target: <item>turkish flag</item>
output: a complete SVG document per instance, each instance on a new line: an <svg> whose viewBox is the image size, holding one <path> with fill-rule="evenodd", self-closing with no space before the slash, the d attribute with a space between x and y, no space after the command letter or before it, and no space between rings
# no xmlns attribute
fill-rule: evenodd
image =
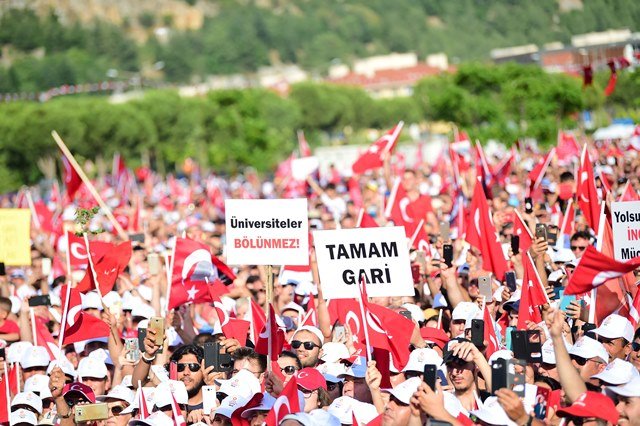
<svg viewBox="0 0 640 426"><path fill-rule="evenodd" d="M520 214L517 210L513 210L515 211L514 220L514 235L519 236L519 248L520 252L527 251L531 247L533 240L533 236L527 225L522 218Z"/></svg>
<svg viewBox="0 0 640 426"><path fill-rule="evenodd" d="M563 238L563 244L565 238L570 237L575 231L575 208L573 203L573 199L568 199L567 206L562 221L560 230L559 237Z"/></svg>
<svg viewBox="0 0 640 426"><path fill-rule="evenodd" d="M404 124L401 120L397 125L376 141L353 163L352 167L353 173L361 174L369 170L382 167L385 156L393 151L400 133Z"/></svg>
<svg viewBox="0 0 640 426"><path fill-rule="evenodd" d="M42 346L48 351L49 357L51 361L58 359L59 349L57 344L47 327L46 320L40 316L34 315L35 322L36 342L38 346Z"/></svg>
<svg viewBox="0 0 640 426"><path fill-rule="evenodd" d="M285 342L285 333L284 324L278 321L273 305L269 304L269 317L258 338L255 349L256 352L265 355L269 356L269 343L271 343L271 361L277 361L280 353Z"/></svg>
<svg viewBox="0 0 640 426"><path fill-rule="evenodd" d="M587 293L592 289L602 285L609 279L621 277L626 274L633 271L640 266L640 257L634 258L626 262L620 262L599 252L592 246L588 246L572 275L566 288L564 294L571 295L577 295Z"/></svg>
<svg viewBox="0 0 640 426"><path fill-rule="evenodd" d="M230 317L220 299L216 296L212 295L213 303L222 330L226 338L230 339L232 338L238 340L241 346L246 345L247 334L250 326L250 322Z"/></svg>
<svg viewBox="0 0 640 426"><path fill-rule="evenodd" d="M629 294L626 295L629 306L629 311L626 317L632 324L635 329L640 321L640 291L638 291L632 300Z"/></svg>
<svg viewBox="0 0 640 426"><path fill-rule="evenodd" d="M67 231L66 235L68 242L70 261L72 269L84 269L88 267L88 259L85 242L83 238L78 236L71 232ZM114 244L100 241L90 241L90 249L93 261L96 262L100 260L108 252L112 250L116 247Z"/></svg>
<svg viewBox="0 0 640 426"><path fill-rule="evenodd" d="M640 200L640 197L633 187L630 183L630 181L627 181L625 185L624 189L618 201L636 201Z"/></svg>
<svg viewBox="0 0 640 426"><path fill-rule="evenodd" d="M599 229L600 207L600 200L596 189L592 163L585 144L582 154L580 167L578 173L578 179L576 193L578 205L587 222L592 229L597 232Z"/></svg>
<svg viewBox="0 0 640 426"><path fill-rule="evenodd" d="M480 177L483 185L484 186L488 185L492 179L491 170L487 161L486 156L482 147L477 140L475 147L475 157L476 177Z"/></svg>
<svg viewBox="0 0 640 426"><path fill-rule="evenodd" d="M487 306L485 304L483 313L484 329L484 340L487 344L485 355L487 359L495 352L500 349L497 336L493 319L492 319Z"/></svg>
<svg viewBox="0 0 640 426"><path fill-rule="evenodd" d="M96 285L92 272L89 269L75 289L81 292L85 293L94 289L99 289L100 294L104 295L112 290L118 277L127 267L132 254L132 247L130 241L126 241L117 245L110 244L111 248L102 257L96 261L92 257L95 274L100 286Z"/></svg>
<svg viewBox="0 0 640 426"><path fill-rule="evenodd" d="M103 321L82 311L82 305L80 293L76 288L71 288L69 292L69 298L67 301L67 285L62 285L60 293L61 299L61 306L63 306L63 312L62 325L64 329L64 334L63 345L69 344L99 337L108 337L110 333L109 326Z"/></svg>
<svg viewBox="0 0 640 426"><path fill-rule="evenodd" d="M266 316L263 310L253 298L249 298L251 307L251 338L255 346L258 342L260 333L266 325Z"/></svg>
<svg viewBox="0 0 640 426"><path fill-rule="evenodd" d="M38 201L33 204L33 208L35 215L34 222L36 222L36 226L41 230L48 233L54 233L53 220L53 212L49 210L49 209L43 201Z"/></svg>
<svg viewBox="0 0 640 426"><path fill-rule="evenodd" d="M479 250L482 256L482 269L492 271L498 280L503 280L507 267L507 263L505 259L500 240L493 223L490 210L480 181L478 180L474 189L474 193L470 209L470 215L465 240L471 245Z"/></svg>
<svg viewBox="0 0 640 426"><path fill-rule="evenodd" d="M521 292L517 329L522 330L527 330L526 321L538 323L542 321L542 319L539 307L550 302L548 301L543 285L530 255L527 251L522 257L523 267L524 271Z"/></svg>
<svg viewBox="0 0 640 426"><path fill-rule="evenodd" d="M137 388L136 399L138 403L138 410L140 419L147 419L150 415L150 411L144 394L143 387L141 386Z"/></svg>
<svg viewBox="0 0 640 426"><path fill-rule="evenodd" d="M175 398L173 392L170 392L171 396L171 401L172 417L174 421L176 426L186 426L186 423L187 424L181 409Z"/></svg>
<svg viewBox="0 0 640 426"><path fill-rule="evenodd" d="M0 386L0 423L9 425L10 406L11 396L9 388L9 383L6 363L3 371L4 377Z"/></svg>
<svg viewBox="0 0 640 426"><path fill-rule="evenodd" d="M365 211L362 207L359 212L358 221L357 219L356 227L359 228L372 228L379 227L378 223L376 222L374 218L367 213Z"/></svg>
<svg viewBox="0 0 640 426"><path fill-rule="evenodd" d="M432 211L431 200L430 196L423 194L419 196L416 200L411 200L403 186L401 184L400 179L396 179L387 203L385 210L385 216L393 222L397 226L405 226L406 237L411 237L412 233L416 226L421 220L425 219L427 214Z"/></svg>
<svg viewBox="0 0 640 426"><path fill-rule="evenodd" d="M300 326L309 325L309 326L318 327L317 309L316 308L314 295L310 294L306 309L307 312L300 323Z"/></svg>
<svg viewBox="0 0 640 426"><path fill-rule="evenodd" d="M537 163L531 171L528 176L528 194L531 194L535 189L539 187L544 177L552 159L555 154L556 148L554 147Z"/></svg>
<svg viewBox="0 0 640 426"><path fill-rule="evenodd" d="M430 240L429 236L424 228L424 220L421 220L412 232L411 234L410 243L411 248L416 250L423 251L429 257L431 253L431 247Z"/></svg>
<svg viewBox="0 0 640 426"><path fill-rule="evenodd" d="M63 154L62 159L63 168L62 172L63 180L65 184L66 188L67 196L70 201L73 200L74 196L82 184L82 180L79 174L75 170L67 158Z"/></svg>
<svg viewBox="0 0 640 426"><path fill-rule="evenodd" d="M283 418L287 415L296 413L300 411L300 403L298 395L298 388L296 376L292 376L291 378L285 386L280 395L276 400L272 408L269 412L265 420L266 426L275 426L279 425Z"/></svg>
<svg viewBox="0 0 640 426"><path fill-rule="evenodd" d="M556 151L557 157L560 163L565 164L571 163L572 159L577 158L580 154L580 147L574 135L571 133L563 132L561 129L558 133L557 142L557 146Z"/></svg>

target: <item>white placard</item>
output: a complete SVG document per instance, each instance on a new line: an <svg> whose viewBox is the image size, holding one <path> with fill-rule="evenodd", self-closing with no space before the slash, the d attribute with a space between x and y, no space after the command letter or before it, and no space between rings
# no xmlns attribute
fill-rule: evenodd
<svg viewBox="0 0 640 426"><path fill-rule="evenodd" d="M629 201L625 202L612 202L612 225L614 249L614 255L616 260L625 262L635 257L640 256L640 201Z"/></svg>
<svg viewBox="0 0 640 426"><path fill-rule="evenodd" d="M312 157L305 157L297 159L293 159L291 165L292 175L295 180L301 181L305 181L309 175L316 171L319 167L319 161L317 157L310 156Z"/></svg>
<svg viewBox="0 0 640 426"><path fill-rule="evenodd" d="M328 299L353 298L359 297L357 283L362 273L366 276L367 294L371 297L396 296L414 296L414 291L407 240L403 226L374 228L315 231L313 234L316 256L324 297Z"/></svg>
<svg viewBox="0 0 640 426"><path fill-rule="evenodd" d="M309 260L307 199L299 199L249 200L229 199L225 201L226 231L226 249L227 263L233 265L308 265Z"/></svg>

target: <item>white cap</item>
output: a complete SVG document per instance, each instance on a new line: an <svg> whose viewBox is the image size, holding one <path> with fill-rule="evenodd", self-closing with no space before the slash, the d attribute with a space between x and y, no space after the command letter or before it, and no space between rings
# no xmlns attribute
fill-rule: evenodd
<svg viewBox="0 0 640 426"><path fill-rule="evenodd" d="M452 313L452 321L472 319L476 317L479 312L479 307L475 303L469 302L459 302L457 306L454 309Z"/></svg>
<svg viewBox="0 0 640 426"><path fill-rule="evenodd" d="M104 362L99 359L91 357L86 357L81 359L78 365L77 373L79 377L83 379L88 377L101 379L106 378L108 373L107 368Z"/></svg>
<svg viewBox="0 0 640 426"><path fill-rule="evenodd" d="M344 379L339 378L339 376L345 374L347 369L343 363L337 362L326 362L317 366L316 369L321 372L325 380L330 382L335 383L344 381Z"/></svg>
<svg viewBox="0 0 640 426"><path fill-rule="evenodd" d="M102 348L99 348L89 353L88 357L94 358L104 362L106 364L110 365L114 365L113 361L108 351Z"/></svg>
<svg viewBox="0 0 640 426"><path fill-rule="evenodd" d="M104 302L107 307L110 307L115 304L123 302L121 297L118 293L114 291L111 291L106 294L103 297Z"/></svg>
<svg viewBox="0 0 640 426"><path fill-rule="evenodd" d="M176 425L172 418L160 411L158 411L153 413L145 419L133 419L129 421L128 426L173 426Z"/></svg>
<svg viewBox="0 0 640 426"><path fill-rule="evenodd" d="M291 340L295 340L295 336L298 332L303 331L308 331L312 333L318 338L321 345L322 345L324 341L324 337L322 332L321 332L319 328L313 326L305 325L300 327L299 327L294 334L293 339Z"/></svg>
<svg viewBox="0 0 640 426"><path fill-rule="evenodd" d="M239 408L244 406L248 402L250 397L244 397L240 395L229 395L223 399L218 407L215 411L215 415L220 415L226 417L230 419L235 410Z"/></svg>
<svg viewBox="0 0 640 426"><path fill-rule="evenodd" d="M492 425L499 425L516 426L517 424L510 419L499 403L497 397L492 396L487 398L480 409L471 411L470 414L474 415L481 420Z"/></svg>
<svg viewBox="0 0 640 426"><path fill-rule="evenodd" d="M604 370L590 377L599 379L608 384L613 385L620 385L625 384L631 380L635 376L639 374L633 364L616 358L606 366Z"/></svg>
<svg viewBox="0 0 640 426"><path fill-rule="evenodd" d="M10 426L12 426L20 424L24 424L37 425L38 423L36 414L31 411L24 409L20 409L10 413L9 419L10 421Z"/></svg>
<svg viewBox="0 0 640 426"><path fill-rule="evenodd" d="M350 358L350 354L348 349L344 343L338 342L327 342L322 345L322 354L319 359L327 363L336 363L341 360Z"/></svg>
<svg viewBox="0 0 640 426"><path fill-rule="evenodd" d="M32 287L27 285L23 285L16 289L15 292L19 299L23 300L33 296L38 295L37 294L36 290Z"/></svg>
<svg viewBox="0 0 640 426"><path fill-rule="evenodd" d="M402 371L404 372L411 371L423 372L425 365L434 365L438 367L442 365L443 360L434 349L428 348L419 348L411 352L409 359L406 365Z"/></svg>
<svg viewBox="0 0 640 426"><path fill-rule="evenodd" d="M337 417L341 424L349 425L353 424L353 413L359 422L366 424L379 415L373 405L358 401L351 397L347 396L341 396L332 402L327 411L334 416Z"/></svg>
<svg viewBox="0 0 640 426"><path fill-rule="evenodd" d="M284 312L286 310L293 310L297 312L298 312L300 318L302 318L303 315L304 317L304 309L298 304L294 302L289 302L284 306L280 309L280 313Z"/></svg>
<svg viewBox="0 0 640 426"><path fill-rule="evenodd" d="M263 396L261 401L259 405L247 409L242 412L241 417L247 419L253 412L260 411L270 411L274 404L276 399L267 392L263 392Z"/></svg>
<svg viewBox="0 0 640 426"><path fill-rule="evenodd" d="M413 320L417 322L424 321L425 321L424 311L419 307L415 304L410 303L406 303L402 305L402 307L410 312Z"/></svg>
<svg viewBox="0 0 640 426"><path fill-rule="evenodd" d="M255 376L255 375L248 370L243 368L238 371L234 376L227 380L218 380L214 381L220 386L217 392L227 395L236 395L248 399L252 398L257 393L261 393L261 388L260 381Z"/></svg>
<svg viewBox="0 0 640 426"><path fill-rule="evenodd" d="M399 384L395 387L390 389L385 389L382 391L387 392L403 403L408 405L412 396L417 390L422 380L420 377L412 377Z"/></svg>
<svg viewBox="0 0 640 426"><path fill-rule="evenodd" d="M134 305L131 311L131 317L141 317L147 319L155 316L155 309L149 305L138 298L138 299Z"/></svg>
<svg viewBox="0 0 640 426"><path fill-rule="evenodd" d="M596 340L587 336L583 336L579 339L578 339L569 351L569 354L586 359L598 358L607 364L609 360L609 356L604 346Z"/></svg>
<svg viewBox="0 0 640 426"><path fill-rule="evenodd" d="M136 288L138 292L138 293L145 301L150 302L152 301L153 294L153 290L152 288L145 285L140 285Z"/></svg>
<svg viewBox="0 0 640 426"><path fill-rule="evenodd" d="M287 414L281 421L290 420L294 420L298 423L305 426L340 426L341 424L338 418L324 409L315 409L307 413L302 412Z"/></svg>
<svg viewBox="0 0 640 426"><path fill-rule="evenodd" d="M120 384L128 388L133 388L132 377L132 375L130 374L124 376Z"/></svg>
<svg viewBox="0 0 640 426"><path fill-rule="evenodd" d="M366 375L367 366L365 357L360 356L356 360L352 365L347 368L345 372L339 376L348 376L356 378L364 378Z"/></svg>
<svg viewBox="0 0 640 426"><path fill-rule="evenodd" d="M24 383L24 392L32 392L38 395L42 399L51 398L52 396L49 387L49 376L42 374L34 374L27 379Z"/></svg>
<svg viewBox="0 0 640 426"><path fill-rule="evenodd" d="M48 367L50 360L49 355L47 351L44 347L37 346L33 346L26 350L22 355L20 362L21 367L24 369L35 367Z"/></svg>
<svg viewBox="0 0 640 426"><path fill-rule="evenodd" d="M189 399L186 387L182 381L170 380L169 381L161 382L156 388L154 395L154 405L158 408L167 406L172 404L172 394L178 404L187 404Z"/></svg>
<svg viewBox="0 0 640 426"><path fill-rule="evenodd" d="M551 364L556 365L556 359L554 345L552 339L547 339L543 345L541 349L542 355L542 362L547 364ZM566 340L565 341L563 337L563 341L567 350L570 351L571 347Z"/></svg>
<svg viewBox="0 0 640 426"><path fill-rule="evenodd" d="M625 385L606 387L607 391L610 391L616 394L626 397L640 397L640 375L634 375L631 380L624 384Z"/></svg>
<svg viewBox="0 0 640 426"><path fill-rule="evenodd" d="M576 258L572 251L570 249L566 248L561 248L551 255L552 259L553 262L564 263L570 262L575 260Z"/></svg>
<svg viewBox="0 0 640 426"><path fill-rule="evenodd" d="M121 412L124 414L128 414L132 413L134 409L138 409L139 407L138 399L140 394L137 392L142 392L142 394L145 399L147 407L150 409L154 406L154 400L156 389L155 387L144 387L142 388L138 388L136 391L133 402L126 408Z"/></svg>
<svg viewBox="0 0 640 426"><path fill-rule="evenodd" d="M20 362L21 358L27 350L33 347L31 343L27 341L19 341L12 344L6 348L6 361L10 363Z"/></svg>
<svg viewBox="0 0 640 426"><path fill-rule="evenodd" d="M96 397L96 401L104 402L108 400L118 400L127 402L128 404L132 403L135 397L135 392L127 387L121 384L115 386L111 389L107 395L101 395Z"/></svg>
<svg viewBox="0 0 640 426"><path fill-rule="evenodd" d="M598 328L594 329L593 333L606 338L613 339L622 337L628 342L633 342L634 328L629 320L626 318L616 314L612 314L605 318Z"/></svg>
<svg viewBox="0 0 640 426"><path fill-rule="evenodd" d="M82 300L82 309L95 309L102 310L103 308L101 299L97 292L92 291L85 294L81 294Z"/></svg>
<svg viewBox="0 0 640 426"><path fill-rule="evenodd" d="M33 392L21 392L16 394L11 403L11 407L12 409L17 406L21 406L25 405L30 407L37 411L41 415L43 407L41 398Z"/></svg>
<svg viewBox="0 0 640 426"><path fill-rule="evenodd" d="M141 299L137 297L132 295L131 292L127 291L123 293L122 298L122 309L125 310L131 311L138 303L142 303Z"/></svg>

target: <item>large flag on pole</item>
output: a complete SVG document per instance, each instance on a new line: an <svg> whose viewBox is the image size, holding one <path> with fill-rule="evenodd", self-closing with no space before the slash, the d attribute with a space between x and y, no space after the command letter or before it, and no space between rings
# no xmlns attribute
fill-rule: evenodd
<svg viewBox="0 0 640 426"><path fill-rule="evenodd" d="M392 152L395 146L400 133L404 124L401 120L394 128L390 130L383 136L376 141L368 148L366 152L359 157L352 165L352 169L354 173L361 174L369 170L382 167L386 155Z"/></svg>

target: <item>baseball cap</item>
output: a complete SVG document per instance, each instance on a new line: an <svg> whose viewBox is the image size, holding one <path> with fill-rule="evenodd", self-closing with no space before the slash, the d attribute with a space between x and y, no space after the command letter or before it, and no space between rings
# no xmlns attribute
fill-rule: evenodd
<svg viewBox="0 0 640 426"><path fill-rule="evenodd" d="M604 319L600 326L593 330L593 333L606 338L612 339L619 338L623 338L628 342L633 342L634 329L630 321L626 318L616 314L611 314Z"/></svg>
<svg viewBox="0 0 640 426"><path fill-rule="evenodd" d="M475 318L479 311L478 307L475 303L469 302L459 302L457 306L454 309L452 313L452 321L461 320L466 320L471 318Z"/></svg>
<svg viewBox="0 0 640 426"><path fill-rule="evenodd" d="M301 387L307 390L312 391L321 388L327 390L326 380L323 376L322 373L314 368L308 367L302 369L296 373L297 384Z"/></svg>
<svg viewBox="0 0 640 426"><path fill-rule="evenodd" d="M42 401L39 396L32 392L21 392L16 394L11 403L12 411L15 407L20 408L25 408L25 406L31 407L40 414L42 414Z"/></svg>
<svg viewBox="0 0 640 426"><path fill-rule="evenodd" d="M359 356L353 364L347 368L345 372L339 375L339 377L349 376L356 378L364 378L366 375L367 366L365 357Z"/></svg>
<svg viewBox="0 0 640 426"><path fill-rule="evenodd" d="M556 365L556 359L554 345L552 339L547 339L544 343L541 348L542 356L542 362L546 364L551 364ZM570 350L571 347L566 340L562 339L567 350Z"/></svg>
<svg viewBox="0 0 640 426"><path fill-rule="evenodd" d="M248 369L240 369L234 376L226 380L216 380L215 383L219 385L218 393L224 394L230 396L232 395L239 396L247 400L257 393L261 393L261 386L259 381Z"/></svg>
<svg viewBox="0 0 640 426"><path fill-rule="evenodd" d="M24 384L24 392L32 392L39 396L41 400L42 399L51 398L52 396L49 387L49 376L42 374L34 374L27 379Z"/></svg>
<svg viewBox="0 0 640 426"><path fill-rule="evenodd" d="M552 256L552 261L555 263L565 263L570 262L575 260L576 258L572 251L570 249L566 248L559 248Z"/></svg>
<svg viewBox="0 0 640 426"><path fill-rule="evenodd" d="M91 403L96 403L95 395L92 389L88 386L79 382L74 382L65 385L62 393L64 398L71 397L77 397L82 398Z"/></svg>
<svg viewBox="0 0 640 426"><path fill-rule="evenodd" d="M345 380L338 377L346 372L346 367L344 364L337 362L326 362L317 366L316 369L321 372L323 376L327 382L336 383L341 382Z"/></svg>
<svg viewBox="0 0 640 426"><path fill-rule="evenodd" d="M287 310L291 310L296 311L299 315L301 318L304 314L304 309L298 304L294 302L289 302L281 308L280 313L281 313Z"/></svg>
<svg viewBox="0 0 640 426"><path fill-rule="evenodd" d="M492 396L487 398L481 408L476 410L470 411L470 414L487 423L494 425L499 425L516 426L517 424L510 419L498 401L497 397Z"/></svg>
<svg viewBox="0 0 640 426"><path fill-rule="evenodd" d="M420 348L416 349L410 353L409 359L406 365L402 371L404 372L411 371L423 372L425 365L431 365L440 366L442 363L442 359L434 349L428 348Z"/></svg>
<svg viewBox="0 0 640 426"><path fill-rule="evenodd" d="M408 310L411 314L412 319L417 322L425 321L425 315L423 311L416 305L412 303L406 303L401 306L405 309Z"/></svg>
<svg viewBox="0 0 640 426"><path fill-rule="evenodd" d="M300 327L299 327L297 331L295 332L293 341L294 339L295 341L295 336L298 332L303 331L308 331L312 333L318 338L321 345L322 345L324 341L324 337L322 333L319 328L313 326L305 325Z"/></svg>
<svg viewBox="0 0 640 426"><path fill-rule="evenodd" d="M412 396L417 390L422 380L420 377L412 377L399 384L395 387L390 389L383 389L383 392L387 392L401 402L408 405Z"/></svg>
<svg viewBox="0 0 640 426"><path fill-rule="evenodd" d="M286 415L282 420L294 420L304 426L340 426L341 424L338 418L324 409L314 409L308 413L300 412Z"/></svg>
<svg viewBox="0 0 640 426"><path fill-rule="evenodd" d="M235 395L229 395L223 399L218 407L215 411L215 415L220 415L226 417L230 419L235 410L245 406L249 400L250 397L245 397L237 394Z"/></svg>
<svg viewBox="0 0 640 426"><path fill-rule="evenodd" d="M33 347L33 343L26 341L19 341L12 344L6 348L6 361L10 363L20 362L22 357L29 349Z"/></svg>
<svg viewBox="0 0 640 426"><path fill-rule="evenodd" d="M450 340L445 347L443 354L443 364L447 364L451 362L459 361L461 359L458 357L453 355L452 349L453 345L466 342L470 342L470 340L461 337L457 337Z"/></svg>
<svg viewBox="0 0 640 426"><path fill-rule="evenodd" d="M639 374L634 365L626 361L616 358L604 368L606 369L590 377L598 379L610 385L621 385L626 383Z"/></svg>
<svg viewBox="0 0 640 426"><path fill-rule="evenodd" d="M428 308L423 311L423 317L427 320L434 319L432 318L437 318L439 315L439 311L434 308Z"/></svg>
<svg viewBox="0 0 640 426"><path fill-rule="evenodd" d="M114 400L124 401L131 405L135 397L135 392L127 387L121 384L115 386L111 389L107 395L103 395L96 397L97 401L102 402L106 402Z"/></svg>
<svg viewBox="0 0 640 426"><path fill-rule="evenodd" d="M105 362L97 358L91 357L85 357L79 362L77 372L78 376L82 378L86 378L88 377L101 379L106 378L108 373L107 368Z"/></svg>
<svg viewBox="0 0 640 426"><path fill-rule="evenodd" d="M341 361L339 360L348 359L350 356L349 351L345 344L340 342L327 342L322 345L322 355L320 356L320 360L330 363L335 363Z"/></svg>
<svg viewBox="0 0 640 426"><path fill-rule="evenodd" d="M73 378L74 379L78 376L73 366L69 360L65 357L61 357L60 360L55 360L50 363L47 369L47 374L51 374L52 370L57 366L62 370L64 374Z"/></svg>
<svg viewBox="0 0 640 426"><path fill-rule="evenodd" d="M97 292L92 291L80 296L82 296L82 309L95 309L102 310L103 308L101 299Z"/></svg>
<svg viewBox="0 0 640 426"><path fill-rule="evenodd" d="M20 409L10 413L9 420L11 426L19 425L22 424L37 425L38 423L36 414L28 410L24 409Z"/></svg>
<svg viewBox="0 0 640 426"><path fill-rule="evenodd" d="M131 311L131 317L139 317L143 318L148 319L155 316L155 310L151 306L139 299L138 298L139 302L134 304Z"/></svg>
<svg viewBox="0 0 640 426"><path fill-rule="evenodd" d="M172 419L161 411L158 411L153 413L145 419L134 419L129 421L128 426L172 426L176 423Z"/></svg>
<svg viewBox="0 0 640 426"><path fill-rule="evenodd" d="M35 367L48 367L50 360L49 355L47 351L44 347L38 346L32 346L23 353L20 359L20 366L24 369Z"/></svg>
<svg viewBox="0 0 640 426"><path fill-rule="evenodd" d="M628 382L622 385L616 386L611 386L606 388L607 392L612 392L618 395L626 397L640 397L640 375L634 375Z"/></svg>
<svg viewBox="0 0 640 426"><path fill-rule="evenodd" d="M588 418L593 417L605 420L613 424L618 424L619 415L612 400L605 395L597 392L587 391L569 406L557 410L557 416L564 417L570 416Z"/></svg>
<svg viewBox="0 0 640 426"><path fill-rule="evenodd" d="M578 339L569 351L569 354L580 357L585 359L598 358L605 363L609 361L609 356L606 350L602 344L596 340L587 336L583 336Z"/></svg>
<svg viewBox="0 0 640 426"><path fill-rule="evenodd" d="M261 411L270 411L274 404L276 399L267 392L263 392L263 396L261 401L259 405L247 409L242 412L241 417L247 419L248 419L250 415L254 412Z"/></svg>
<svg viewBox="0 0 640 426"><path fill-rule="evenodd" d="M378 415L377 411L373 405L358 401L351 397L347 396L342 396L337 398L332 402L327 411L334 416L337 417L341 424L345 425L349 425L353 424L353 418L354 414L358 421L366 424Z"/></svg>
<svg viewBox="0 0 640 426"><path fill-rule="evenodd" d="M172 404L172 394L178 404L187 404L189 399L185 384L181 381L173 380L168 380L157 385L154 395L154 405L158 408L167 406Z"/></svg>

